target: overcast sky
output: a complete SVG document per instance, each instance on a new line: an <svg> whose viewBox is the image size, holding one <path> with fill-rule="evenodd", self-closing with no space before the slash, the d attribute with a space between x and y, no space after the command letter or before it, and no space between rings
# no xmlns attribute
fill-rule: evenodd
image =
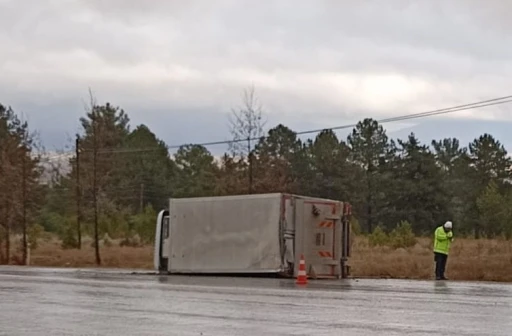
<svg viewBox="0 0 512 336"><path fill-rule="evenodd" d="M243 89L253 84L266 113L269 127L281 122L297 130L343 125L367 117L380 118L413 113L512 94L512 22L510 18L512 2L496 0L406 1L278 0L247 1L243 0L166 1L162 0L0 0L0 102L24 114L34 129L38 129L48 149L63 148L78 129L78 119L83 113L83 103L91 86L100 103L108 101L125 109L134 125L144 123L170 145L228 139L227 116L231 108L240 104ZM465 142L484 132L491 132L512 149L512 105L458 113L439 119L415 120L408 123L386 125L392 136L402 136L413 130L427 143L433 138L457 136Z"/></svg>

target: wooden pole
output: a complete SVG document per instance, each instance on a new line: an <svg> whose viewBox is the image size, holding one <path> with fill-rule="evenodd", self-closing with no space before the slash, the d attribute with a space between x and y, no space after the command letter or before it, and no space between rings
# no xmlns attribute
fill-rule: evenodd
<svg viewBox="0 0 512 336"><path fill-rule="evenodd" d="M77 236L78 244L76 248L81 249L82 242L81 235L81 201L80 178L80 148L79 150L80 142L80 138L78 134L76 137L76 195L76 212L77 232Z"/></svg>

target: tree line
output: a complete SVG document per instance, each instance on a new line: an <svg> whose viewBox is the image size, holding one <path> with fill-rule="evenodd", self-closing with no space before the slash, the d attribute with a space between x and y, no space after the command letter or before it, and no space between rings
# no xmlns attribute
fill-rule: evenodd
<svg viewBox="0 0 512 336"><path fill-rule="evenodd" d="M16 256L22 264L26 260L29 234L31 224L37 219L37 206L42 200L42 187L39 183L39 178L43 172L39 164L40 158L37 152L37 144L35 140L35 134L30 132L27 122L22 120L13 110L0 104L0 262L4 263L11 259L11 234L16 233L21 233L21 258Z"/></svg>
<svg viewBox="0 0 512 336"><path fill-rule="evenodd" d="M34 141L26 122L21 122L13 110L0 105L0 227L1 262L9 261L10 236L21 233L25 252L32 232L46 231L58 234L66 248L82 248L82 236L93 237L97 263L101 264L100 243L106 237L123 239L124 244L134 244L134 237L143 244L152 242L156 211L167 207L169 197L191 197L256 193L284 192L347 201L352 204L357 227L365 234L377 229L391 232L402 221L410 222L415 235L431 235L434 228L447 220L454 221L458 235L510 239L512 235L512 193L510 179L512 163L504 146L490 134L484 134L465 146L453 137L423 143L412 133L405 139L390 139L382 125L369 117L358 122L346 139L340 139L332 130L326 129L310 139L302 140L295 131L281 124L264 131L266 122L252 90L246 91L241 108L233 111L230 123L233 140L228 151L219 160L204 146L192 144L183 145L171 156L166 144L143 124L131 129L128 115L123 109L110 103L98 104L92 98L85 114L80 120L81 128L67 171L55 169L50 184L41 184L41 155L35 153Z"/></svg>

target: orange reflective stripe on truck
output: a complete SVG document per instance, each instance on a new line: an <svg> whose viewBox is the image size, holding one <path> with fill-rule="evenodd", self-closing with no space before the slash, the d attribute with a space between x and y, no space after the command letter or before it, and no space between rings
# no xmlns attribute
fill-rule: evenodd
<svg viewBox="0 0 512 336"><path fill-rule="evenodd" d="M327 257L332 258L333 256L331 252L327 251L318 251L319 256L323 257Z"/></svg>
<svg viewBox="0 0 512 336"><path fill-rule="evenodd" d="M329 228L333 227L333 224L335 224L331 221L323 221L321 222L320 222L318 226L322 228Z"/></svg>

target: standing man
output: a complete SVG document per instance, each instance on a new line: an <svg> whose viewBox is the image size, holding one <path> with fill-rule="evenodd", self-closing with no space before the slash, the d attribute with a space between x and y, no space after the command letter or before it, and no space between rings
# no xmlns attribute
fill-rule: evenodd
<svg viewBox="0 0 512 336"><path fill-rule="evenodd" d="M451 242L453 241L452 222L448 221L442 226L440 226L435 230L434 245L434 259L436 264L435 268L435 272L436 280L448 280L444 275L448 256L450 248Z"/></svg>

